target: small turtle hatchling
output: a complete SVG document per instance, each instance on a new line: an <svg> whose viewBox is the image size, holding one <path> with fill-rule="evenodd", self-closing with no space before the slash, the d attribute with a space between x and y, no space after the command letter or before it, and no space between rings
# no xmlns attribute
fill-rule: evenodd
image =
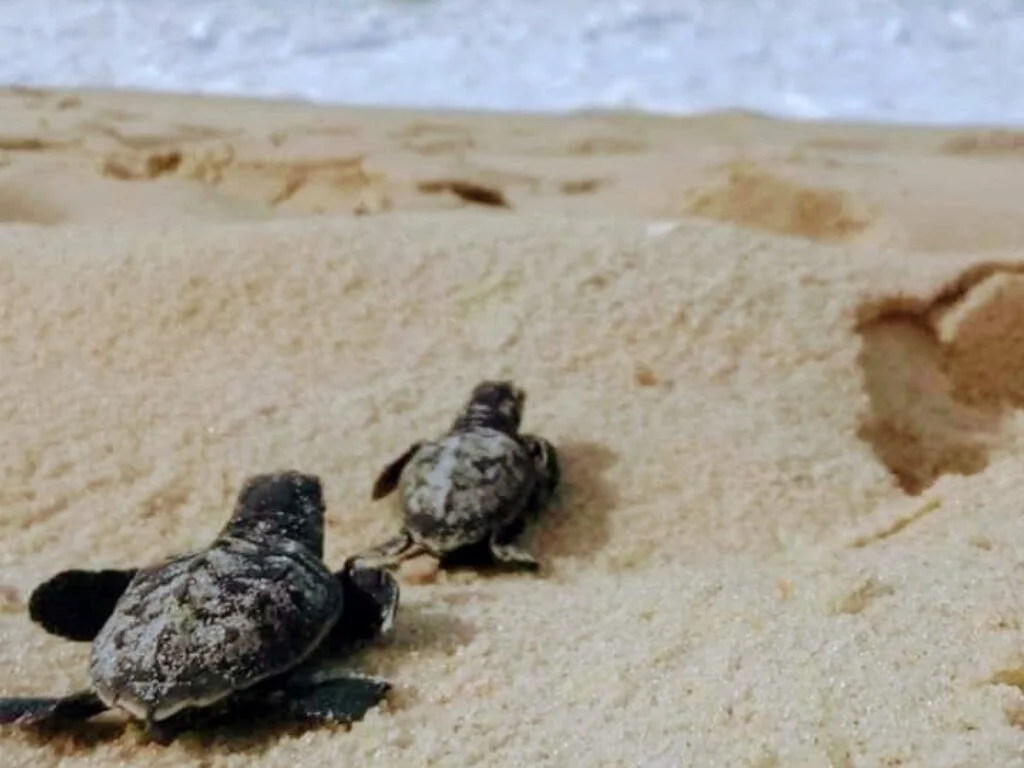
<svg viewBox="0 0 1024 768"><path fill-rule="evenodd" d="M91 641L90 688L59 698L0 698L0 723L34 726L89 719L109 709L119 709L141 722L154 740L166 744L183 730L241 716L272 714L308 722L354 722L384 699L391 686L386 681L328 667L325 656L345 653L391 630L399 599L398 583L386 570L354 569L351 559L334 575L322 563L325 513L321 481L314 475L286 471L252 476L243 484L231 517L210 546L135 570L64 570L36 587L29 600L30 617L50 633L70 640Z"/></svg>
<svg viewBox="0 0 1024 768"><path fill-rule="evenodd" d="M526 398L524 391L509 381L484 381L478 384L446 433L437 439L416 442L379 473L371 496L376 501L398 488L404 521L399 534L354 556L361 567L393 568L404 560L427 552L442 561L454 551L485 543L496 562L511 568L534 571L540 566L535 558L520 542L528 518L544 508L560 481L559 459L555 447L545 438L519 432Z"/></svg>

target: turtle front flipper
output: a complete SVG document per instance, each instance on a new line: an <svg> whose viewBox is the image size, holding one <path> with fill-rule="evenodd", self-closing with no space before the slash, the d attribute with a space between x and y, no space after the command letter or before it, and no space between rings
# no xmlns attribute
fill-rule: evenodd
<svg viewBox="0 0 1024 768"><path fill-rule="evenodd" d="M343 589L343 613L324 642L324 646L333 651L341 650L376 638L388 632L392 627L399 603L400 591L398 582L392 574L384 569L363 567L355 563L355 558L350 558L342 569L334 574Z"/></svg>
<svg viewBox="0 0 1024 768"><path fill-rule="evenodd" d="M296 720L317 722L352 723L363 719L370 710L385 700L392 687L391 683L382 679L346 671L342 673L325 673L309 677L297 676L286 685L283 695L276 705L284 716Z"/></svg>
<svg viewBox="0 0 1024 768"><path fill-rule="evenodd" d="M74 641L92 641L112 614L116 604L136 574L136 569L68 570L60 572L38 585L31 594L28 603L30 618L49 633Z"/></svg>
<svg viewBox="0 0 1024 768"><path fill-rule="evenodd" d="M23 726L34 726L60 721L72 721L87 720L105 711L107 707L93 691L85 690L62 697L8 697L0 698L0 724L13 724Z"/></svg>
<svg viewBox="0 0 1024 768"><path fill-rule="evenodd" d="M561 482L562 471L558 452L554 445L547 439L533 434L521 434L520 439L530 456L535 469L536 479L534 487L526 506L525 515L534 516L545 508Z"/></svg>
<svg viewBox="0 0 1024 768"><path fill-rule="evenodd" d="M378 500L388 495L396 489L403 470L413 456L422 445L421 441L414 443L403 453L387 465L376 478L371 496L372 500Z"/></svg>

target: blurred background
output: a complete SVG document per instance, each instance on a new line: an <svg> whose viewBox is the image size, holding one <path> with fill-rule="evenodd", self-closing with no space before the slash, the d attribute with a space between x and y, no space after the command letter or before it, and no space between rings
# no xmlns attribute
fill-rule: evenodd
<svg viewBox="0 0 1024 768"><path fill-rule="evenodd" d="M681 113L738 107L782 116L931 123L1024 123L1024 3L1019 0L656 0L629 2L602 0L127 0L0 0L0 82L7 85L119 87L259 96L284 96L339 103L542 111L588 108L632 108Z"/></svg>

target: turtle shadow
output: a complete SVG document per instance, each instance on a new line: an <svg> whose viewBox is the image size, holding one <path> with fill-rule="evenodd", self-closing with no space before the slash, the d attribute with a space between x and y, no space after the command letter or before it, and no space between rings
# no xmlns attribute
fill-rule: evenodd
<svg viewBox="0 0 1024 768"><path fill-rule="evenodd" d="M183 729L167 741L162 742L144 735L137 724L120 715L112 715L110 719L97 719L81 722L68 722L25 728L21 733L35 746L52 750L60 754L85 754L128 737L138 747L158 750L176 747L190 754L208 754L211 748L223 748L230 751L255 755L266 750L283 737L299 737L312 731L328 730L346 732L359 723L311 723L291 720L269 712L264 713L250 709L244 713L222 716L215 721ZM394 709L394 699L402 700L408 696L403 692L393 690L381 705L389 710Z"/></svg>
<svg viewBox="0 0 1024 768"><path fill-rule="evenodd" d="M618 462L618 454L604 444L581 440L565 440L556 445L561 466L562 478L554 497L549 505L528 528L527 535L531 540L531 549L544 564L561 557L579 557L588 559L604 548L609 540L609 515L619 502L618 490L605 479L606 472Z"/></svg>
<svg viewBox="0 0 1024 768"><path fill-rule="evenodd" d="M229 722L187 731L174 740L183 750L193 755L209 755L211 748L244 755L254 758L265 752L281 739L286 737L299 738L306 734L317 732L344 734L359 725L359 721L347 723L306 723L283 719L270 714L234 718ZM387 700L381 705L387 707Z"/></svg>
<svg viewBox="0 0 1024 768"><path fill-rule="evenodd" d="M433 605L408 604L401 607L397 613L393 632L384 639L358 644L348 653L329 654L321 660L326 667L339 665L357 672L366 671L392 681L393 687L379 707L389 713L399 711L418 702L418 691L395 681L407 653L432 649L447 654L472 641L477 631L475 625ZM174 736L173 743L192 753L206 753L214 747L252 754L260 753L282 737L323 730L346 732L359 723L311 723L291 720L271 712L262 713L258 707L244 706L236 711L184 729ZM139 727L121 715L108 712L87 721L68 721L25 728L19 731L37 746L55 749L61 753L84 753L120 739ZM139 744L158 749L165 746L138 733ZM365 662L372 656L375 661L371 666Z"/></svg>
<svg viewBox="0 0 1024 768"><path fill-rule="evenodd" d="M362 645L348 654L327 656L322 660L326 667L339 664L354 671L367 672L391 681L393 687L378 707L385 713L392 714L419 703L419 694L417 690L400 682L403 659L410 653L432 649L448 654L472 641L477 631L475 625L433 605L407 604L399 608L392 633L385 639ZM214 746L223 747L235 752L258 753L283 736L296 736L315 731L346 732L359 725L359 721L348 723L314 724L291 721L269 714L246 717L231 717L214 725L189 731L178 739L189 748L205 752Z"/></svg>
<svg viewBox="0 0 1024 768"><path fill-rule="evenodd" d="M603 478L604 473L618 461L618 454L603 444L580 440L566 440L556 444L562 475L559 486L549 504L526 523L525 536L526 545L541 562L541 570L553 558L568 556L590 557L602 549L609 539L608 516L620 499L616 489ZM448 572L472 571L484 578L519 572L518 568L500 563L492 555L488 543L484 541L462 547L444 555L439 562L439 568Z"/></svg>
<svg viewBox="0 0 1024 768"><path fill-rule="evenodd" d="M128 721L121 719L96 718L88 721L63 722L59 724L50 724L24 728L17 732L35 746L50 748L61 754L68 754L88 752L121 738L129 727ZM13 729L5 727L5 733L11 733Z"/></svg>
<svg viewBox="0 0 1024 768"><path fill-rule="evenodd" d="M403 653L425 650L439 647L445 650L452 650L470 643L477 634L476 626L444 609L433 605L412 604L402 606L396 615L394 631L385 641L378 644L375 648Z"/></svg>

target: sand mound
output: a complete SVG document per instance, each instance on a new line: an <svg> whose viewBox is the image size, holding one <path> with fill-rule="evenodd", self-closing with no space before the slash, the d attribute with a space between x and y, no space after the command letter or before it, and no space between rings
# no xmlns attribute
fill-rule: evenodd
<svg viewBox="0 0 1024 768"><path fill-rule="evenodd" d="M784 123L734 114L683 120L592 114L560 118L421 114L124 94L0 93L9 164L0 169L0 437L0 676L5 694L57 694L84 684L88 648L48 636L26 618L24 601L35 583L60 568L138 565L204 543L219 529L246 474L290 465L322 476L328 500L327 559L332 563L394 531L394 509L368 499L375 473L412 440L438 432L478 378L511 375L530 392L525 425L558 445L566 479L552 507L529 535L541 576L438 572L419 562L402 571L404 593L393 637L353 661L396 684L389 704L352 728L191 735L164 749L115 720L46 740L0 732L4 766L227 765L650 766L1014 766L1024 750L1021 482L1024 268L1009 243L1016 224L977 228L1009 211L1014 174L980 156L941 156L936 132ZM678 205L687 189L705 197L685 218ZM707 185L707 171L725 163L727 179ZM363 206L368 190L390 203Z"/></svg>

